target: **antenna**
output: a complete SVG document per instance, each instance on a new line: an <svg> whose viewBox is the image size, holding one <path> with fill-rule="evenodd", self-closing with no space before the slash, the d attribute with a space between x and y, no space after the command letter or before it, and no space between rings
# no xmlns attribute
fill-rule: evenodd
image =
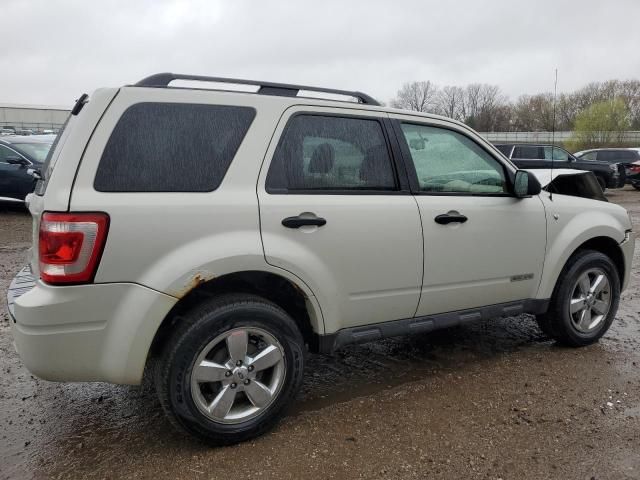
<svg viewBox="0 0 640 480"><path fill-rule="evenodd" d="M553 180L554 159L555 141L555 134L556 112L557 84L558 74L557 67L555 70L554 92L553 101L553 106L552 129L551 152L551 165L550 180L549 184L551 184ZM551 201L553 199L552 190L553 189L549 189L550 196L549 197Z"/></svg>

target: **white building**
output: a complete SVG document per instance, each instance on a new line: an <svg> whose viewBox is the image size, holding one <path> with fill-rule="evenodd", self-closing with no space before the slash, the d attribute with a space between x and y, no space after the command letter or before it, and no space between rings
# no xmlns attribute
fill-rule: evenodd
<svg viewBox="0 0 640 480"><path fill-rule="evenodd" d="M57 131L64 123L70 112L70 108L64 107L33 105L5 104L0 102L0 129L19 130L30 130L34 131L51 130Z"/></svg>

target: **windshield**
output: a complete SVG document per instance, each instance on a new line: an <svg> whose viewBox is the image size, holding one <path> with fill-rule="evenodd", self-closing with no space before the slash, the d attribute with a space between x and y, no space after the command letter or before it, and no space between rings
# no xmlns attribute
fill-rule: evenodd
<svg viewBox="0 0 640 480"><path fill-rule="evenodd" d="M23 154L31 160L41 164L44 162L51 147L51 144L47 143L13 143L11 146L16 150Z"/></svg>

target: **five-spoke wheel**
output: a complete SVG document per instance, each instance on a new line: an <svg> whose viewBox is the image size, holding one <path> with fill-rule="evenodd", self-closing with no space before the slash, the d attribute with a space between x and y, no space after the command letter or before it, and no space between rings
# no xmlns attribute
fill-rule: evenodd
<svg viewBox="0 0 640 480"><path fill-rule="evenodd" d="M577 330L584 332L589 332L598 327L604 320L609 310L611 303L611 298L610 285L606 272L599 268L596 268L585 271L577 280L570 303L570 312L572 320Z"/></svg>
<svg viewBox="0 0 640 480"><path fill-rule="evenodd" d="M561 343L571 346L585 346L598 341L611 325L617 310L620 294L620 275L616 266L610 257L600 252L586 249L579 250L568 260L559 277L547 312L536 317L543 332Z"/></svg>
<svg viewBox="0 0 640 480"><path fill-rule="evenodd" d="M270 404L279 391L286 373L283 348L274 336L264 330L257 328L236 328L220 335L209 343L195 361L191 376L192 395L199 409L213 421L225 423L239 423L257 415Z"/></svg>
<svg viewBox="0 0 640 480"><path fill-rule="evenodd" d="M222 294L204 301L186 312L181 313L174 321L175 328L162 350L156 372L156 387L162 407L175 425L215 445L224 445L244 441L259 435L273 427L292 403L302 383L304 364L304 341L296 323L283 309L263 298L250 294Z"/></svg>

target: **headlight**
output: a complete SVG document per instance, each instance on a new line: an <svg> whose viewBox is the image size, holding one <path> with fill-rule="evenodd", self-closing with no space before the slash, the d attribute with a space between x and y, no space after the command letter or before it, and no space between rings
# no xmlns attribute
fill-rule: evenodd
<svg viewBox="0 0 640 480"><path fill-rule="evenodd" d="M617 172L618 172L618 164L609 164L609 167L612 171Z"/></svg>

